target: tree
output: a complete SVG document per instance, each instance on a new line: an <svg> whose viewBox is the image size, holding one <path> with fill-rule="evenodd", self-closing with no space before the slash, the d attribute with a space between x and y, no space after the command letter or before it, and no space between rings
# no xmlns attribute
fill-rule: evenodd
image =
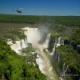
<svg viewBox="0 0 80 80"><path fill-rule="evenodd" d="M35 66L32 64L28 64L24 58L24 56L20 56L18 55L12 50L10 48L5 41L1 40L0 41L0 79L2 80L6 79L7 80L46 80L46 78L40 71L37 66Z"/></svg>

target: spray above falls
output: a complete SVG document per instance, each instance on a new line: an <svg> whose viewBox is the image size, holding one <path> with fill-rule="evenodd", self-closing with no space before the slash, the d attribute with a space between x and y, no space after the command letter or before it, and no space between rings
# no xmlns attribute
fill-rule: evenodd
<svg viewBox="0 0 80 80"><path fill-rule="evenodd" d="M26 27L21 29L23 30L25 35L26 35L27 39L28 44L29 43L32 43L32 46L35 46L36 44L36 46L40 44L42 45L45 41L47 37L48 32L48 28L44 26L39 26L38 28ZM47 43L47 45L48 45L48 44Z"/></svg>
<svg viewBox="0 0 80 80"><path fill-rule="evenodd" d="M50 37L50 33L47 32L49 32L47 27L43 26L39 26L38 28L28 27L26 27L22 28L22 30L24 33L26 37L26 40L21 42L23 43L21 44L26 45L21 47L21 48L17 48L17 46L20 47L20 45L19 45L21 41L16 41L18 42L14 44L16 45L13 44L9 46L17 53L18 51L18 55L20 53L21 54L20 50L21 51L23 49L25 48L23 47L27 48L28 47L28 43L31 43L33 48L34 48L36 53L37 53L36 63L37 63L41 72L48 77L49 80L58 80L56 79L55 79L55 75L56 77L54 70L53 72L53 68L52 65L50 61L50 56L49 58L48 53L47 51L47 55L45 51L47 50Z"/></svg>
<svg viewBox="0 0 80 80"><path fill-rule="evenodd" d="M28 43L30 43L35 44L39 42L41 38L41 36L40 32L38 28L31 28L27 27L22 29L23 30L25 35L26 35Z"/></svg>

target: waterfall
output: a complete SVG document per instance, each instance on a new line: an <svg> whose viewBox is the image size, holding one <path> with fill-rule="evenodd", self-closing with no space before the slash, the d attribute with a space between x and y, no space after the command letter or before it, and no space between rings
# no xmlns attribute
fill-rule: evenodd
<svg viewBox="0 0 80 80"><path fill-rule="evenodd" d="M58 42L56 43L56 47L59 47L61 44L61 37L58 37Z"/></svg>
<svg viewBox="0 0 80 80"><path fill-rule="evenodd" d="M54 45L53 46L52 53L51 51L50 55L54 55L56 48L57 47L62 46L60 45L64 45L64 43L61 37L58 37L55 41Z"/></svg>
<svg viewBox="0 0 80 80"><path fill-rule="evenodd" d="M52 57L54 55L56 47L56 44L54 42L54 46L51 53L50 54Z"/></svg>
<svg viewBox="0 0 80 80"><path fill-rule="evenodd" d="M22 40L15 41L15 43L12 43L12 40L8 40L7 43L9 46L10 44L11 49L15 51L18 55L22 55L21 50L24 48L28 47L28 44L25 44L25 43L24 39L20 39Z"/></svg>
<svg viewBox="0 0 80 80"><path fill-rule="evenodd" d="M39 43L40 39L41 41L43 37L43 35L39 29L38 28L34 28L26 27L21 29L25 32L24 33L26 36L25 40L23 39L15 42L15 44L10 45L11 49L15 51L17 54L22 55L23 55L21 52L22 49L27 47L29 42L30 43L31 43L33 48L34 48L36 53L37 53L36 63L38 64L40 70L43 74L47 76L48 80L58 80L58 77L55 71L55 69L53 69L53 67L50 60L51 60L50 57L48 50L47 52L48 45L50 34L47 34L47 35L44 41L42 42L44 43ZM54 46L53 50L53 54L55 51L55 47L57 46ZM8 41L7 43L9 43Z"/></svg>

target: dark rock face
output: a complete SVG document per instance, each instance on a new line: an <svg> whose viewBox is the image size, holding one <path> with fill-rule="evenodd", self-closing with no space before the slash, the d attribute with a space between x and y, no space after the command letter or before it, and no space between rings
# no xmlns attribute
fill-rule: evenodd
<svg viewBox="0 0 80 80"><path fill-rule="evenodd" d="M67 74L71 76L73 80L80 80L80 76L79 75L80 73L73 68L70 67L67 72Z"/></svg>
<svg viewBox="0 0 80 80"><path fill-rule="evenodd" d="M56 51L53 56L53 59L57 61L58 61L58 55Z"/></svg>
<svg viewBox="0 0 80 80"><path fill-rule="evenodd" d="M75 42L67 40L64 40L64 45L68 45L72 46L74 50L76 50L79 54L80 52L80 44L76 44Z"/></svg>
<svg viewBox="0 0 80 80"><path fill-rule="evenodd" d="M41 37L43 38L38 42L41 44L43 44L45 41L47 37L47 34L45 34Z"/></svg>
<svg viewBox="0 0 80 80"><path fill-rule="evenodd" d="M48 46L48 50L51 52L52 52L54 45L55 41L56 40L51 37L53 36L50 36L50 38Z"/></svg>
<svg viewBox="0 0 80 80"><path fill-rule="evenodd" d="M71 42L71 45L75 51L76 50L79 54L80 52L80 44L77 44L73 42Z"/></svg>
<svg viewBox="0 0 80 80"><path fill-rule="evenodd" d="M71 43L71 47L72 45L73 49L76 49L77 45L76 43L72 42Z"/></svg>
<svg viewBox="0 0 80 80"><path fill-rule="evenodd" d="M64 40L64 44L67 45L71 44L70 43L70 41L68 40Z"/></svg>
<svg viewBox="0 0 80 80"><path fill-rule="evenodd" d="M80 45L77 45L76 49L79 54L80 52Z"/></svg>

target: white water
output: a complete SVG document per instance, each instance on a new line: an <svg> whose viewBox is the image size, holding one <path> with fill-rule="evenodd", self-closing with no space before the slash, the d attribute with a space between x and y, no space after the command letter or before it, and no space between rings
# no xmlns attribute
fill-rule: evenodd
<svg viewBox="0 0 80 80"><path fill-rule="evenodd" d="M54 55L56 47L58 47L64 44L61 44L61 37L58 37L57 43L56 41L54 44L53 49L51 53L50 54L51 56Z"/></svg>
<svg viewBox="0 0 80 80"><path fill-rule="evenodd" d="M29 45L25 44L25 43L24 39L18 40L20 41L15 41L15 43L11 43L13 42L9 39L7 42L8 45L10 45L11 49L15 51L18 55L21 55L21 51L22 49L27 47Z"/></svg>
<svg viewBox="0 0 80 80"><path fill-rule="evenodd" d="M39 29L38 28L34 28L26 27L21 29L24 31L24 35L25 34L27 39L25 43L24 39L20 40L21 41L16 41L14 45L12 42L13 41L8 40L8 42L7 42L10 46L12 50L14 50L17 54L22 55L21 52L22 49L27 47L29 45L26 43L32 43L32 46L36 49L37 55L36 62L38 65L41 72L48 77L48 80L57 80L56 75L54 70L53 72L53 67L52 66L49 58L43 50L47 48L48 46L48 45L50 34L48 34L44 42L41 44L39 42L43 37L43 35ZM52 49L54 49L52 53L50 54L53 54L55 50L55 48Z"/></svg>

